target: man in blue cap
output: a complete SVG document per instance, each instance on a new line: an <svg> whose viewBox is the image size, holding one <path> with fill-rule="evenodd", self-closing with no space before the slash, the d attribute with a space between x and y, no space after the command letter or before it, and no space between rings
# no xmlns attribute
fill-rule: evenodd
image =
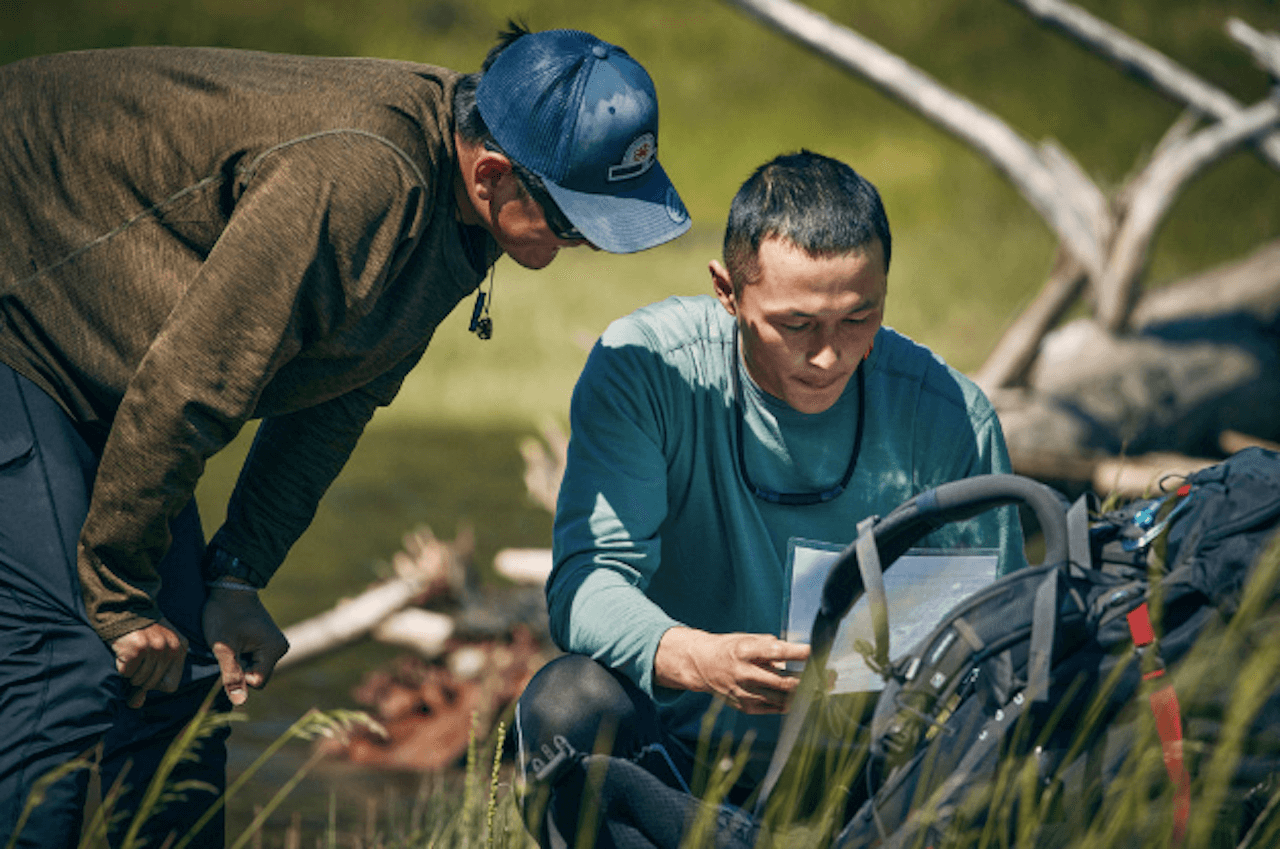
<svg viewBox="0 0 1280 849"><path fill-rule="evenodd" d="M479 284L504 252L526 268L545 268L562 248L587 245L619 254L643 250L683 234L690 221L657 159L658 114L653 82L624 50L578 31L529 32L513 25L473 75L415 63L166 47L95 51L31 58L0 68L0 232L0 567L0 836L10 837L38 780L102 743L102 786L111 787L131 761L118 811L133 811L164 750L221 676L220 710L245 701L248 687L263 687L288 644L256 596L302 531L376 408L391 401L443 318ZM223 524L206 547L192 496L205 463L251 419L262 419ZM224 787L225 730L203 742L199 763L181 765L173 781L203 780L214 793L189 788L143 829L150 846L184 833ZM78 769L47 787L15 845L49 848L76 844L88 773ZM220 817L189 846L223 846ZM475 325L484 337L489 329L480 301Z"/></svg>

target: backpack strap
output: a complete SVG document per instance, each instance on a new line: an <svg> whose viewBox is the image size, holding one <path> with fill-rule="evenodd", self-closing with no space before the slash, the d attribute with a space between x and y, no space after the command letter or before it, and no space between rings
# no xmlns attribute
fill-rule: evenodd
<svg viewBox="0 0 1280 849"><path fill-rule="evenodd" d="M870 610L874 635L874 653L872 657L864 656L869 666L883 678L889 665L889 631L887 597L880 558L873 530L878 517L870 516L858 523L856 544L857 560Z"/></svg>
<svg viewBox="0 0 1280 849"><path fill-rule="evenodd" d="M1172 684L1149 693L1149 701L1162 747L1163 759L1169 776L1175 787L1172 845L1181 845L1185 837L1190 812L1190 781L1183 757L1182 724L1179 701ZM1155 637L1147 603L1143 603L1127 614L1127 622L1136 648L1145 668L1142 677L1145 682L1164 676L1165 668L1155 645ZM1153 647L1150 652L1143 652L1149 646Z"/></svg>
<svg viewBox="0 0 1280 849"><path fill-rule="evenodd" d="M871 612L875 643L873 656L863 655L872 670L883 676L889 666L889 633L887 600L880 558L873 530L879 518L873 514L858 523L855 547L859 569ZM764 778L760 783L755 809L756 815L762 815L769 796L777 782L798 740L806 717L821 685L814 678L816 671L814 664L808 663L779 733L779 737Z"/></svg>
<svg viewBox="0 0 1280 849"><path fill-rule="evenodd" d="M1079 497L1066 512L1068 558L1073 570L1091 568L1093 559L1090 540L1090 526L1092 515L1097 512L1098 506L1096 496L1091 492L1086 492Z"/></svg>
<svg viewBox="0 0 1280 849"><path fill-rule="evenodd" d="M797 742L816 695L820 690L820 672L809 662L805 667L800 683L793 696L792 702L782 723L778 739L764 777L758 785L756 802L753 811L755 817L763 816L767 801L779 778Z"/></svg>
<svg viewBox="0 0 1280 849"><path fill-rule="evenodd" d="M1046 700L1049 693L1054 645L1056 641L1060 599L1061 571L1055 568L1048 571L1037 589L1033 606L1027 670L1026 696L1034 703Z"/></svg>

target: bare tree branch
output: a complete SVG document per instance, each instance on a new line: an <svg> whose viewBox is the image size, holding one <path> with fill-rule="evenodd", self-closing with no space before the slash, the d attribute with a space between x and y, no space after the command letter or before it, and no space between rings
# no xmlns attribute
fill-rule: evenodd
<svg viewBox="0 0 1280 849"><path fill-rule="evenodd" d="M1231 37L1251 52L1257 63L1275 79L1280 79L1280 37L1273 33L1263 33L1256 30L1240 19L1229 18L1225 28Z"/></svg>
<svg viewBox="0 0 1280 849"><path fill-rule="evenodd" d="M1062 0L1009 0L1043 23L1053 26L1167 95L1191 107L1206 117L1219 120L1229 120L1245 109L1233 96L1206 82L1168 57L1082 9ZM1256 140L1259 150L1272 167L1280 169L1280 132L1274 131Z"/></svg>
<svg viewBox="0 0 1280 849"><path fill-rule="evenodd" d="M1086 275L1082 267L1070 254L1060 251L1055 267L1043 289L1002 336L983 365L973 377L975 381L989 397L996 391L1020 382L1036 355L1040 341L1048 330L1054 326L1079 295L1086 281Z"/></svg>
<svg viewBox="0 0 1280 849"><path fill-rule="evenodd" d="M757 18L866 79L982 153L1012 182L1087 270L1095 277L1100 273L1103 251L1095 235L1091 209L1077 209L1067 198L1075 198L1075 193L1065 191L1054 168L1048 167L1035 148L1000 119L970 101L954 93L909 63L851 30L790 0L727 0Z"/></svg>
<svg viewBox="0 0 1280 849"><path fill-rule="evenodd" d="M1109 244L1113 234L1114 217L1107 197L1074 158L1053 139L1045 139L1040 146L1040 157L1057 181L1061 191L1070 195L1072 208L1080 211L1091 228L1095 243L1104 249Z"/></svg>
<svg viewBox="0 0 1280 849"><path fill-rule="evenodd" d="M470 557L474 541L467 532L452 544L440 541L426 527L406 535L404 549L393 558L395 577L368 589L353 599L343 601L330 610L286 628L284 633L291 647L275 668L279 672L333 649L353 642L377 630L390 617L402 611L422 595L436 588L444 590L456 582L455 575L466 570L460 561ZM387 626L383 636L391 642L405 643L403 625L416 623L411 619L401 619ZM440 635L445 627L443 621L434 623L432 639L446 639Z"/></svg>
<svg viewBox="0 0 1280 849"><path fill-rule="evenodd" d="M550 513L554 514L559 489L567 458L568 439L561 428L553 421L546 421L542 427L542 441L530 436L520 442L520 451L525 462L524 483L531 499Z"/></svg>
<svg viewBox="0 0 1280 849"><path fill-rule="evenodd" d="M1159 225L1181 188L1201 171L1240 145L1280 122L1280 100L1269 99L1202 130L1153 159L1136 180L1104 271L1097 285L1098 298L1097 315L1100 324L1111 332L1118 332L1127 324L1140 276L1145 266L1151 242Z"/></svg>
<svg viewBox="0 0 1280 849"><path fill-rule="evenodd" d="M293 625L284 630L291 647L276 666L277 673L335 648L349 644L367 635L389 617L407 607L422 591L426 581L409 578L397 578L367 590L356 598L343 602L326 612Z"/></svg>

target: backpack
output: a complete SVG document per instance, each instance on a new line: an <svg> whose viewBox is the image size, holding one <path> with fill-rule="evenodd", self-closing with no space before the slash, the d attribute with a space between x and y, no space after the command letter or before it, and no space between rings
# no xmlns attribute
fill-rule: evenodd
<svg viewBox="0 0 1280 849"><path fill-rule="evenodd" d="M1280 784L1280 617L1273 612L1280 554L1259 560L1280 524L1280 454L1251 448L1188 477L1178 491L1100 513L1092 494L1068 506L1053 489L1018 475L987 475L949 483L910 499L885 517L867 519L829 573L812 631L811 655L756 806L760 814L813 705L823 698L824 665L840 621L865 591L871 604L876 642L864 653L885 681L866 730L865 799L834 839L841 848L968 845L1059 845L1092 829L1108 846L1152 834L1166 834L1171 843L1236 845L1247 832L1252 845L1269 845L1280 831L1276 789ZM938 527L1011 502L1031 509L1045 536L1043 564L1004 576L956 606L926 638L900 658L888 658L888 627L881 574L917 540Z"/></svg>

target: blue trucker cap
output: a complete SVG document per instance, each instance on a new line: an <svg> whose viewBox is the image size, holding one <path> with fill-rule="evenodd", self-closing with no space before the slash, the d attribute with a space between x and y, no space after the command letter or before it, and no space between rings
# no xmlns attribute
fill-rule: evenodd
<svg viewBox="0 0 1280 849"><path fill-rule="evenodd" d="M632 253L669 241L690 229L690 219L684 204L657 159L658 111L656 92L647 71L620 48L577 30L551 30L524 35L505 48L482 76L476 94L478 109L492 136L508 155L543 180L546 189L571 223L595 246L613 253Z"/></svg>

